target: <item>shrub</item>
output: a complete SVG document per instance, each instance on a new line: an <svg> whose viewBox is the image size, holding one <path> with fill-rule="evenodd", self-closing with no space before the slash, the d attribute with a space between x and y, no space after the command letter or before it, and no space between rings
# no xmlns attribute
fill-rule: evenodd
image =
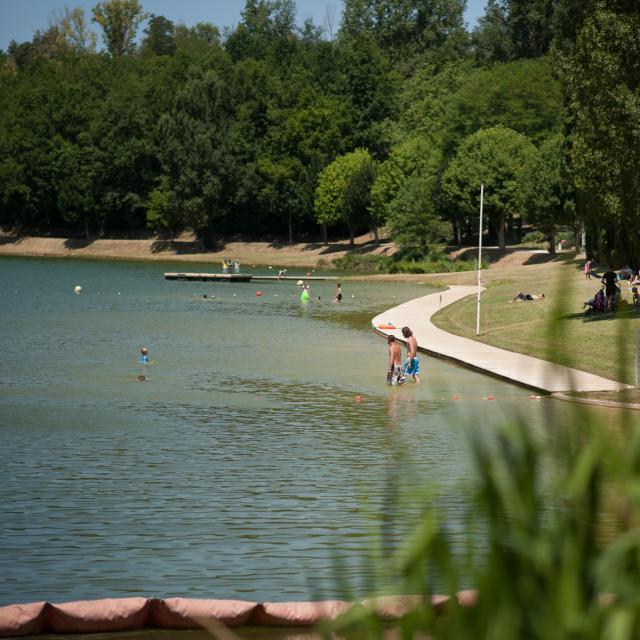
<svg viewBox="0 0 640 640"><path fill-rule="evenodd" d="M389 273L411 273L415 274L424 273L442 273L464 271L471 271L476 269L476 260L453 260L442 253L435 253L426 257L419 258L412 254L403 252L390 257L386 256L353 254L348 255L333 261L334 266L338 269L347 271ZM484 258L482 262L483 269L488 267L488 261Z"/></svg>
<svg viewBox="0 0 640 640"><path fill-rule="evenodd" d="M522 244L532 245L543 244L546 242L545 235L540 231L535 230L527 232L522 238Z"/></svg>

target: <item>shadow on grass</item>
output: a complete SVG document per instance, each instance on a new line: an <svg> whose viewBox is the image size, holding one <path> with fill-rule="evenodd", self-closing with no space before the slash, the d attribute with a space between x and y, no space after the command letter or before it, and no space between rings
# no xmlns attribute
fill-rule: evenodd
<svg viewBox="0 0 640 640"><path fill-rule="evenodd" d="M64 247L71 250L78 249L82 249L87 247L91 245L97 238L67 238L64 242Z"/></svg>
<svg viewBox="0 0 640 640"><path fill-rule="evenodd" d="M352 247L346 242L331 242L327 244L320 242L308 242L304 244L303 251L318 251L319 255L325 256L347 251L356 254L368 254L380 248L379 255L387 255L394 252L394 248L390 246L384 247L385 242L381 240L380 244L376 245L375 241L371 240L362 244L357 244ZM289 247L289 243L282 241L273 241L269 243L269 247L275 249L283 249Z"/></svg>
<svg viewBox="0 0 640 640"><path fill-rule="evenodd" d="M627 305L624 307L614 312L600 313L587 313L583 311L564 315L563 314L562 319L567 320L583 320L584 322L603 321L607 321L619 319L635 318L640 318L640 308L636 309Z"/></svg>
<svg viewBox="0 0 640 640"><path fill-rule="evenodd" d="M152 253L160 253L166 251L172 251L179 255L195 254L205 252L199 242L185 241L157 240L152 243L151 248ZM219 246L215 246L210 249L216 251L225 247L221 242Z"/></svg>

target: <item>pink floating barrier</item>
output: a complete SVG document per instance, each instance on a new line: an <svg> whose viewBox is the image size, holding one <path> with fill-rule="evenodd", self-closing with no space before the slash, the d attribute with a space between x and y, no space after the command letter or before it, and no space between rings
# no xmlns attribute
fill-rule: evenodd
<svg viewBox="0 0 640 640"><path fill-rule="evenodd" d="M350 608L351 604L345 601L333 600L318 602L261 603L255 610L250 620L250 624L270 626L307 626L324 621L333 620Z"/></svg>
<svg viewBox="0 0 640 640"><path fill-rule="evenodd" d="M0 637L7 637L29 635L36 635L44 632L46 602L36 602L38 603L18 604L0 607Z"/></svg>
<svg viewBox="0 0 640 640"><path fill-rule="evenodd" d="M377 616L384 620L390 620L397 619L407 614L421 604L424 599L420 596L404 596L383 596L367 599L362 601L362 605L367 609L375 612Z"/></svg>
<svg viewBox="0 0 640 640"><path fill-rule="evenodd" d="M310 626L320 622L333 620L350 609L353 603L337 600L313 602L263 603L235 600L173 598L153 600L141 597L115 598L54 604L43 602L0 606L0 638L33 635L48 632L65 634L138 630L148 626L169 629L213 629L218 625L233 627L244 625L283 626ZM399 619L424 602L422 596L406 596L384 596L361 601L363 606L385 620ZM461 606L473 606L477 603L478 591L471 590L458 592L455 597ZM450 599L446 596L431 596L430 605L439 612Z"/></svg>
<svg viewBox="0 0 640 640"><path fill-rule="evenodd" d="M208 628L210 622L219 623L229 627L245 625L259 604L254 602L231 600L201 599L192 599L178 597L154 601L150 621L153 626L161 628L174 629L189 629Z"/></svg>
<svg viewBox="0 0 640 640"><path fill-rule="evenodd" d="M150 610L151 600L141 597L112 598L88 601L79 601L61 604L50 604L47 613L47 631L59 633L82 633L137 630L145 627Z"/></svg>
<svg viewBox="0 0 640 640"><path fill-rule="evenodd" d="M477 605L479 594L477 590L465 590L457 593L456 595L459 605L465 607L474 607Z"/></svg>

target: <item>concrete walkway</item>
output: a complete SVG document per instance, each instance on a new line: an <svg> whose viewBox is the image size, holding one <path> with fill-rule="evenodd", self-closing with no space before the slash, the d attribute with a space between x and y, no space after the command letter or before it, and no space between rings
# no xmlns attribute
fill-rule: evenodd
<svg viewBox="0 0 640 640"><path fill-rule="evenodd" d="M475 286L451 286L448 290L427 295L397 306L373 318L372 323L375 330L385 335L392 334L404 342L400 329L404 326L409 326L416 338L421 351L452 360L462 365L544 392L621 390L629 386L624 384L581 371L529 356L490 346L474 340L453 335L436 327L430 320L439 309L478 292ZM380 325L392 324L396 329L381 329Z"/></svg>

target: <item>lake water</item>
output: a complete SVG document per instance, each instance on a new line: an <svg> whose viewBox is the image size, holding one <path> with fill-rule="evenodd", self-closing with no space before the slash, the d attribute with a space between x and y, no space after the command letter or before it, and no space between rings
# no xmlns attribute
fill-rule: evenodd
<svg viewBox="0 0 640 640"><path fill-rule="evenodd" d="M551 412L561 425L568 405L549 399L534 402L529 391L423 355L423 384L392 388L385 386L386 344L370 330L370 319L380 311L430 291L424 286L343 282L344 303L333 303L334 282L313 284L312 303L301 305L297 287L290 282L250 284L165 282L163 271L214 271L213 265L0 258L0 443L0 603L137 595L290 600L365 594L373 587L372 550L381 539L390 550L402 540L420 508L419 489L440 489L440 504L452 521L452 537L467 535L455 525L467 502L457 485L472 473L467 445L469 430L493 431L524 408L535 426L547 423ZM148 346L152 362L144 368L137 361L140 346Z"/></svg>

